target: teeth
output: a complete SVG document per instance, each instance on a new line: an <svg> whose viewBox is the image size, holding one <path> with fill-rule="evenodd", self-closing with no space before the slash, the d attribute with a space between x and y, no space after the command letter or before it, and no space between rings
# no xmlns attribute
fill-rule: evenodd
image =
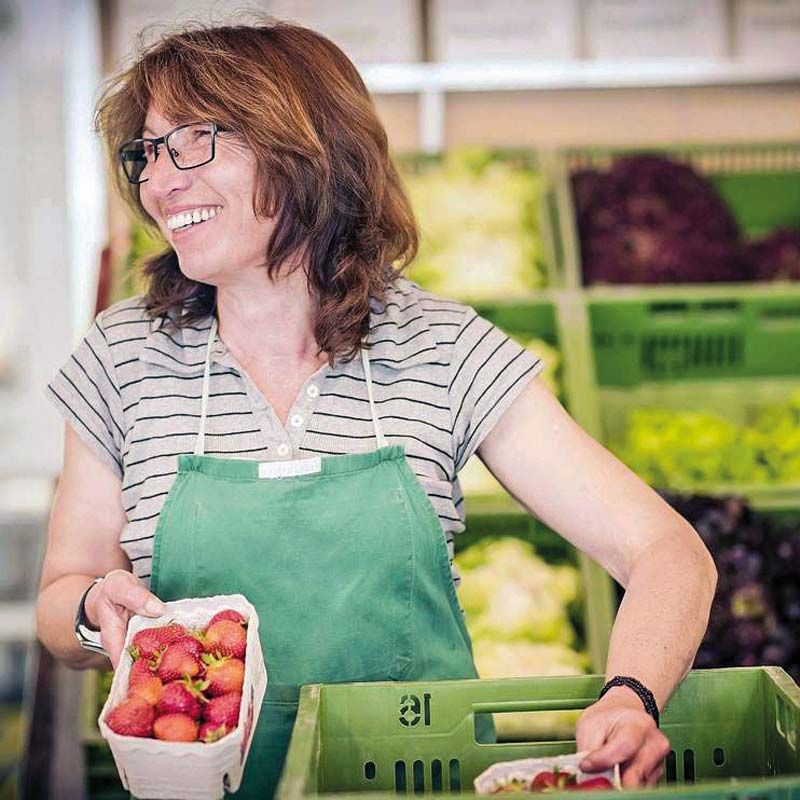
<svg viewBox="0 0 800 800"><path fill-rule="evenodd" d="M175 230L193 224L199 223L215 217L220 207L206 207L201 209L194 209L193 211L180 213L169 217L167 220L167 226L169 230Z"/></svg>

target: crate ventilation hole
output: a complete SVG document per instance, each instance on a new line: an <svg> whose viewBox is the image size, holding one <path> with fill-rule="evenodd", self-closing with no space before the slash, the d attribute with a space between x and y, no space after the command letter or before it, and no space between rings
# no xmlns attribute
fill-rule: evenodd
<svg viewBox="0 0 800 800"><path fill-rule="evenodd" d="M395 791L399 794L407 794L410 788L414 794L423 794L426 788L425 783L425 763L419 759L412 762L410 776L405 761L396 761L394 765ZM434 792L442 792L444 788L443 781L443 766L441 760L433 759L430 763L431 784L429 788ZM460 762L456 759L450 759L449 764L449 783L448 790L452 793L459 793L461 789L460 772ZM374 762L367 762L364 766L365 777L369 780L373 780L376 776L376 766Z"/></svg>

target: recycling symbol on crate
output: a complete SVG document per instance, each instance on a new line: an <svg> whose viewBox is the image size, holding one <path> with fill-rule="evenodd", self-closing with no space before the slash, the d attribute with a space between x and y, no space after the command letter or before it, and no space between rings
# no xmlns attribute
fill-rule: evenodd
<svg viewBox="0 0 800 800"><path fill-rule="evenodd" d="M430 693L424 693L422 703L418 696L413 694L405 694L400 697L399 718L399 723L405 727L415 727L423 720L423 728L431 725L431 714Z"/></svg>

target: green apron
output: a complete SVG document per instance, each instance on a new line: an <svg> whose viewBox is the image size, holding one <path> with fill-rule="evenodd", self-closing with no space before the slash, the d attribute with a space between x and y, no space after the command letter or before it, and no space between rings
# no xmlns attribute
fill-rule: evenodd
<svg viewBox="0 0 800 800"><path fill-rule="evenodd" d="M457 602L443 530L427 495L407 463L402 445L386 445L375 408L369 361L365 349L361 353L378 449L357 454L275 462L216 458L203 455L211 351L217 330L213 319L206 356L196 454L178 457L178 474L162 509L155 537L151 587L162 600L236 593L244 594L259 612L260 637L268 674L267 691L237 798L272 798L278 782L296 713L300 685L361 681L477 678L469 637Z"/></svg>

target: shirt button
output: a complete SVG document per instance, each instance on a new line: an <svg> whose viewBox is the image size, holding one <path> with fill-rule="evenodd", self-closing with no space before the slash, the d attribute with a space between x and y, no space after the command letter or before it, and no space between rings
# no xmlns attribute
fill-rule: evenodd
<svg viewBox="0 0 800 800"><path fill-rule="evenodd" d="M290 424L294 427L300 427L303 422L303 417L298 414L294 414L290 420Z"/></svg>
<svg viewBox="0 0 800 800"><path fill-rule="evenodd" d="M278 446L277 451L279 455L284 456L288 454L290 449L288 445L284 443L282 443Z"/></svg>
<svg viewBox="0 0 800 800"><path fill-rule="evenodd" d="M309 397L314 398L319 395L319 389L316 385L312 384L307 387L306 392Z"/></svg>

